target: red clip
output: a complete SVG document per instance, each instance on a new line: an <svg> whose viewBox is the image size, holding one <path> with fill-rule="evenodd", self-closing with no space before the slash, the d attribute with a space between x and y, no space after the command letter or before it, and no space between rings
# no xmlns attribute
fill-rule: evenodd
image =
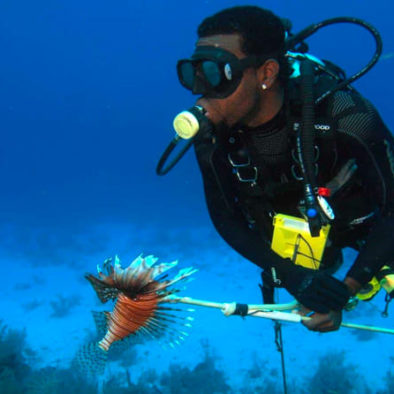
<svg viewBox="0 0 394 394"><path fill-rule="evenodd" d="M318 190L318 195L324 197L330 197L331 193L331 189L323 187L319 187Z"/></svg>

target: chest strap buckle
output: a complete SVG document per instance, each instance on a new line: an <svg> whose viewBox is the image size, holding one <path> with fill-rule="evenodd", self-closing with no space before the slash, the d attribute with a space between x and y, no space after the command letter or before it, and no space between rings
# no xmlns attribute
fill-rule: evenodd
<svg viewBox="0 0 394 394"><path fill-rule="evenodd" d="M251 186L254 186L258 183L256 183L258 175L258 171L256 167L251 165L251 161L249 156L239 157L239 159L245 159L243 160L234 160L234 159L229 152L227 157L230 163L233 168L233 172L237 177L240 182L251 183Z"/></svg>

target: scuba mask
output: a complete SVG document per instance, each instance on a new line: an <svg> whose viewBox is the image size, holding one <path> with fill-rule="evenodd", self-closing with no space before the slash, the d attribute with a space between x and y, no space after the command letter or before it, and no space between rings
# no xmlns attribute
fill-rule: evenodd
<svg viewBox="0 0 394 394"><path fill-rule="evenodd" d="M237 58L234 54L221 48L209 46L197 46L195 51L191 58L179 60L177 64L177 72L180 83L186 88L192 91L193 94L199 94L209 98L225 98L232 94L237 88L241 82L244 70L250 67L258 67L269 57L265 56L249 56L241 59Z"/></svg>

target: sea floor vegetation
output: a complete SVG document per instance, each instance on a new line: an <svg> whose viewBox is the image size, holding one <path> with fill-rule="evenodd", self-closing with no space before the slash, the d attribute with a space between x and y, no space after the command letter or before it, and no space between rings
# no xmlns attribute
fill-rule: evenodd
<svg viewBox="0 0 394 394"><path fill-rule="evenodd" d="M244 375L242 387L231 387L231 381L224 370L220 369L218 360L211 346L205 340L201 344L203 358L192 368L176 363L170 365L169 369L159 374L153 369L147 370L134 379L131 373L138 357L133 356L123 364L119 354L113 360L120 366L116 372L94 381L88 379L73 365L67 368L44 367L35 368L40 356L31 350L26 340L26 334L24 330L12 329L0 321L0 394L88 394L92 393L107 394L197 394L246 393L275 394L283 392L281 374L278 370L267 368L267 363L256 355L250 368L242 372ZM311 370L310 376L304 376L302 381L288 383L292 393L300 394L313 393L318 394L363 393L394 394L394 377L393 362L379 391L370 389L357 372L357 367L347 360L345 353L334 351L321 356L317 361L317 367Z"/></svg>

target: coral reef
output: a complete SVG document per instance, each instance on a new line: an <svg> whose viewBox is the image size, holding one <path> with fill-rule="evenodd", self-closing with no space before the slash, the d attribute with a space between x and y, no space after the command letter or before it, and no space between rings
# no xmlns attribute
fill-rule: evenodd
<svg viewBox="0 0 394 394"><path fill-rule="evenodd" d="M80 304L80 296L75 295L67 297L61 296L63 295L58 295L56 299L50 302L50 305L52 309L52 312L50 316L56 318L61 318L65 317L71 313L72 309L73 309Z"/></svg>
<svg viewBox="0 0 394 394"><path fill-rule="evenodd" d="M145 370L137 379L129 371L138 371L135 345L129 354L122 348L115 350L109 362L116 363L117 367L111 370L118 372L106 376L105 380L97 381L90 380L73 365L68 368L45 367L40 369L34 369L36 354L27 346L25 330L10 329L0 320L0 394L7 394L125 394L206 394L217 393L274 394L282 392L282 379L278 370L270 368L268 362L260 359L255 355L251 367L245 371L241 371L245 377L241 387L232 388L224 371L217 367L217 360L207 342L202 342L203 358L193 369L180 364L172 364L168 370L161 374L152 369ZM346 360L344 352L332 351L322 356L317 362L316 368L301 381L298 387L292 382L288 383L289 392L296 394L328 394L337 393L390 394L394 393L394 379L393 362L384 381L377 385L380 391L371 391L357 372L356 366Z"/></svg>
<svg viewBox="0 0 394 394"><path fill-rule="evenodd" d="M26 335L24 330L9 329L1 320L0 322L0 392L4 394L6 393L15 394L23 393L20 382L23 382L24 378L30 373L30 368L28 364L29 358L35 355L27 348L26 341Z"/></svg>
<svg viewBox="0 0 394 394"><path fill-rule="evenodd" d="M377 394L393 394L394 392L394 370L389 370L391 371L387 371L386 378L385 376L386 388L383 390L385 391L379 391L379 393Z"/></svg>
<svg viewBox="0 0 394 394"><path fill-rule="evenodd" d="M33 371L25 382L23 394L67 394L71 393L76 394L97 394L97 385L87 381L71 368L67 369L59 369L51 367L47 367L39 370Z"/></svg>
<svg viewBox="0 0 394 394"><path fill-rule="evenodd" d="M307 388L305 393L324 394L340 393L355 394L364 393L366 394L370 392L363 379L357 372L357 367L354 365L346 361L345 353L342 351L331 351L319 359L317 368L313 376L307 378L303 386Z"/></svg>
<svg viewBox="0 0 394 394"><path fill-rule="evenodd" d="M283 384L281 378L277 369L268 369L268 362L265 360L261 360L256 353L253 356L253 363L251 367L247 370L244 378L242 392L245 394L281 394L283 391Z"/></svg>
<svg viewBox="0 0 394 394"><path fill-rule="evenodd" d="M224 372L217 369L215 364L216 359L213 355L211 350L207 343L203 342L204 357L203 361L199 363L191 370L189 368L174 364L170 366L169 371L160 378L161 392L165 394L194 394L229 393L230 389Z"/></svg>
<svg viewBox="0 0 394 394"><path fill-rule="evenodd" d="M391 362L391 366L389 370L387 372L385 378L385 383L386 387L381 391L377 391L379 392L376 394L393 394L394 392L394 356L391 356L390 358Z"/></svg>

